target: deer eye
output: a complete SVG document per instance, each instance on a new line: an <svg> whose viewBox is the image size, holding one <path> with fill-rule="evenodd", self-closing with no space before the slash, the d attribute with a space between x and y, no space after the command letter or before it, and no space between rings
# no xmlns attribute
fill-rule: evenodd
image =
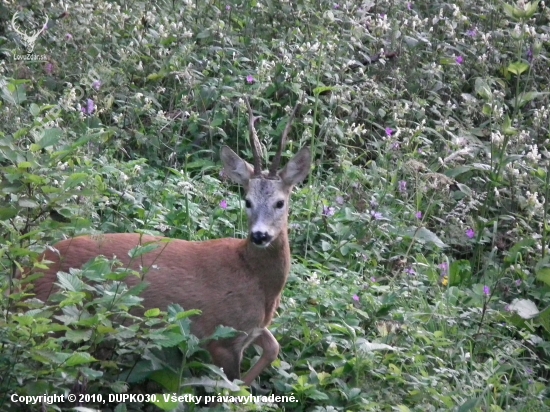
<svg viewBox="0 0 550 412"><path fill-rule="evenodd" d="M275 207L278 209L282 209L284 206L284 201L282 200L280 200L276 202Z"/></svg>
<svg viewBox="0 0 550 412"><path fill-rule="evenodd" d="M245 206L247 209L251 208L252 205L251 204L250 200L246 199L245 200Z"/></svg>

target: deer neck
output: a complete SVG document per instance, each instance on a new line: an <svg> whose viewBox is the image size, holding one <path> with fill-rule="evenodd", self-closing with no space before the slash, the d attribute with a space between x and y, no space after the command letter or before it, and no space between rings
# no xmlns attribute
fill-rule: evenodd
<svg viewBox="0 0 550 412"><path fill-rule="evenodd" d="M275 238L267 248L260 248L254 245L248 237L245 241L245 248L244 255L249 267L254 274L254 276L258 276L263 287L273 295L278 296L282 290L286 282L290 268L290 249L286 224L276 239Z"/></svg>

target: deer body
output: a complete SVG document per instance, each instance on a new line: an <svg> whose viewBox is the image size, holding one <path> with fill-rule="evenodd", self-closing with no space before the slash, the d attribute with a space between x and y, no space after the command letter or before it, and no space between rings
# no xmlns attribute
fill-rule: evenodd
<svg viewBox="0 0 550 412"><path fill-rule="evenodd" d="M57 272L79 267L96 256L115 257L128 267L138 271L146 268L144 280L150 284L142 294L144 308L165 308L172 303L178 303L185 309L200 309L202 313L192 319L192 332L200 338L205 338L212 334L219 325L230 326L242 333L234 338L208 342L207 347L215 364L223 369L229 379L239 379L242 355L245 348L252 343L261 347L263 352L257 363L252 367L243 380L248 385L278 356L279 345L267 328L278 308L280 297L289 273L291 258L287 232L288 202L292 187L306 177L309 171L311 159L308 147L302 148L281 171L277 171L275 160L269 173L261 172L259 157L254 149L254 168L227 147L223 147L221 155L225 172L233 181L244 186L249 224L249 236L242 240L230 238L199 242L192 242L176 239L159 242L157 249L133 259L128 256L128 251L139 245L158 241L164 238L134 234L107 234L97 237L83 236L61 241L55 245L56 252L49 250L45 253L45 259L54 262L46 273L35 284L36 296L45 302L55 287ZM247 101L250 118L250 137L254 148L259 146L254 126L255 118ZM276 159L280 155L291 122L297 109L297 105L283 134ZM126 281L132 287L140 281L137 277L129 276Z"/></svg>

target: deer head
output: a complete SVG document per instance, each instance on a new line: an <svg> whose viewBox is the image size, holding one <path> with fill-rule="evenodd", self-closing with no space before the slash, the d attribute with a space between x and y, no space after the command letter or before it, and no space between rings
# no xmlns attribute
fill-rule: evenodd
<svg viewBox="0 0 550 412"><path fill-rule="evenodd" d="M36 30L30 37L27 33L22 31L17 28L16 20L20 12L16 12L13 16L11 21L11 25L13 29L19 36L28 54L32 54L34 50L35 43L39 35L46 29L49 20L47 16L45 22L40 30Z"/></svg>
<svg viewBox="0 0 550 412"><path fill-rule="evenodd" d="M254 123L260 118L254 115L248 100L245 99L249 114L249 136L253 154L253 165L243 160L232 150L226 146L222 148L221 157L226 173L234 182L242 185L246 192L245 204L248 217L250 239L255 246L262 247L268 247L278 236L282 231L287 229L288 206L290 194L293 186L303 180L309 172L311 160L311 154L308 147L303 147L289 162L283 169L279 170L280 160L293 119L300 105L298 101L291 114L280 141L279 146L268 172L262 172L261 149Z"/></svg>

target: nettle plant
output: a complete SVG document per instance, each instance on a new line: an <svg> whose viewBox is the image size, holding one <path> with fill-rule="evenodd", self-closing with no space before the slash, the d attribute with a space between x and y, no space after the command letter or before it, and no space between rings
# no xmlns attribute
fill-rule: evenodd
<svg viewBox="0 0 550 412"><path fill-rule="evenodd" d="M548 232L547 227L549 107L547 59L549 9L541 2L492 3L467 1L457 4L399 1L285 2L275 5L258 2L169 2L120 4L72 2L69 10L32 8L21 12L21 27L36 27L48 14L50 22L35 44L35 53L49 55L48 62L26 65L0 60L2 134L0 138L1 196L7 201L0 205L0 261L8 289L18 266L32 265L45 245L58 238L87 231L120 232L139 230L192 240L241 235L245 226L239 195L228 191L213 163L221 142L239 148L246 123L233 103L245 92L263 100L263 117L258 130L262 146L270 153L291 96L305 90L307 111L295 134L315 150L317 162L307 186L295 194L290 227L295 263L273 331L282 345L280 360L265 374L276 393L299 394L300 404L284 405L288 410L331 410L448 409L537 410L547 405L548 321ZM132 370L140 372L167 360L153 348L151 322L189 354L197 343L173 328L178 314L168 325L152 312L127 339L121 336L109 361L78 348L91 329L94 343L107 337L96 332L115 325L135 299L106 307L67 284L67 300L98 319L94 327L68 325L77 357L62 364L47 363L31 349L64 350L65 341L30 338L35 316L51 319L16 296L3 306L26 315L4 331L11 344L4 358L13 378L5 380L11 391L19 387L15 376L32 376L35 369L44 377L35 388L72 388L72 382L89 380L88 392L106 390L112 382L131 381L130 391L142 374L115 375L113 363L131 366L130 349L146 360ZM96 262L85 273L96 279L96 300L121 274L115 265ZM182 360L177 379L159 380L166 389L185 391L187 379L205 365ZM0 43L2 51L19 47L9 30ZM41 331L60 327L44 319ZM104 41L108 31L117 42Z"/></svg>

